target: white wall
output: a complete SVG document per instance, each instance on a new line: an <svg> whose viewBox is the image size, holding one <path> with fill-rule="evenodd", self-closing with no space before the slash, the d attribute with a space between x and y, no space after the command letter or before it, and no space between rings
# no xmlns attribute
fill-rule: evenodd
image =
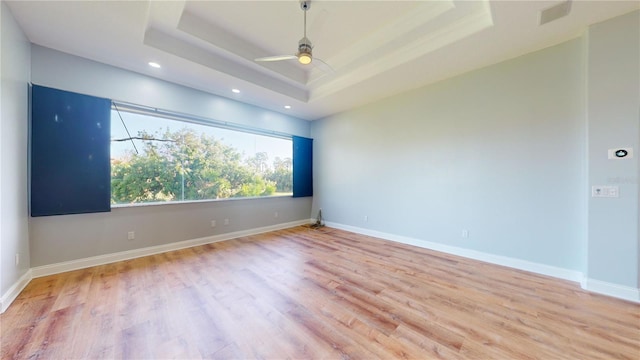
<svg viewBox="0 0 640 360"><path fill-rule="evenodd" d="M37 267L102 255L247 230L309 219L312 198L274 198L217 201L183 204L169 204L112 209L111 213L103 213L30 218L31 266ZM32 82L35 84L143 105L300 136L309 136L310 128L309 122L153 78L38 46L32 45ZM127 240L128 231L135 231L135 240ZM214 229L210 227L211 220L216 220L217 225ZM224 226L224 219L230 219L229 225Z"/></svg>
<svg viewBox="0 0 640 360"><path fill-rule="evenodd" d="M0 54L1 79L0 86L0 237L0 292L3 308L17 293L12 294L11 289L30 268L28 229L27 189L27 149L28 115L28 84L30 76L30 44L15 21L9 9L4 2L0 2L1 17L0 30L1 35ZM15 254L20 255L20 264L15 266Z"/></svg>
<svg viewBox="0 0 640 360"><path fill-rule="evenodd" d="M611 185L619 187L619 198L589 198L589 218L588 277L591 284L601 282L612 283L634 288L640 288L639 270L640 234L638 230L639 208L638 180L640 151L640 10L636 12L592 26L587 35L589 40L588 59L588 101L589 185ZM632 147L635 151L634 158L626 160L607 160L607 150L618 147Z"/></svg>
<svg viewBox="0 0 640 360"><path fill-rule="evenodd" d="M583 272L585 265L585 177L584 158L585 140L582 41L574 40L564 44L492 66L312 123L315 148L314 167L314 212L322 207L324 217L330 222L498 255ZM468 230L468 237L462 237L462 230Z"/></svg>

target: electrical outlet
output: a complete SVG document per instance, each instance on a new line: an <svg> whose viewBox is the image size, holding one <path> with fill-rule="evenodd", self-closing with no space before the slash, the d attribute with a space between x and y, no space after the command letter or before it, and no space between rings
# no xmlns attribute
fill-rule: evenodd
<svg viewBox="0 0 640 360"><path fill-rule="evenodd" d="M20 255L21 254L17 253L15 255L15 266L18 266L20 262Z"/></svg>
<svg viewBox="0 0 640 360"><path fill-rule="evenodd" d="M278 218L279 217L279 213L276 211L274 214L274 218Z"/></svg>
<svg viewBox="0 0 640 360"><path fill-rule="evenodd" d="M216 227L216 220L211 220L210 227L211 225L211 229L212 228Z"/></svg>
<svg viewBox="0 0 640 360"><path fill-rule="evenodd" d="M368 217L366 214L364 217L364 222L368 222Z"/></svg>
<svg viewBox="0 0 640 360"><path fill-rule="evenodd" d="M469 236L469 231L465 229L463 229L461 234L462 238L468 238Z"/></svg>
<svg viewBox="0 0 640 360"><path fill-rule="evenodd" d="M224 225L229 225L229 219L227 218L228 219L224 219Z"/></svg>
<svg viewBox="0 0 640 360"><path fill-rule="evenodd" d="M133 231L129 231L127 235L127 239L130 240L134 240L135 238L135 232Z"/></svg>

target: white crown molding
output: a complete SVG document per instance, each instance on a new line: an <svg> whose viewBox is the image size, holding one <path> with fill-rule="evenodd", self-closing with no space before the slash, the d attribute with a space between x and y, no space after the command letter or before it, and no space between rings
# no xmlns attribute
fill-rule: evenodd
<svg viewBox="0 0 640 360"><path fill-rule="evenodd" d="M340 69L350 64L361 62L383 48L391 48L405 45L403 40L410 33L419 29L443 14L449 12L455 12L456 8L452 0L444 1L429 1L421 3L417 8L398 18L384 26L335 55L325 60L329 63L336 69Z"/></svg>
<svg viewBox="0 0 640 360"><path fill-rule="evenodd" d="M341 90L355 85L375 76L433 52L493 26L493 18L490 7L483 1L481 2L470 2L463 7L457 8L446 7L447 2L442 2L443 6L437 10L443 13L448 12L446 19L433 18L433 23L426 21L416 28L399 35L395 38L385 39L378 39L369 43L369 37L364 45L351 51L359 57L341 59L337 57L327 60L330 64L336 68L338 75L310 82L310 101L329 96ZM391 30L383 35L395 34ZM341 69L351 70L343 72L341 77Z"/></svg>
<svg viewBox="0 0 640 360"><path fill-rule="evenodd" d="M231 76L239 77L256 85L304 102L326 97L437 50L494 25L493 18L487 0L457 3L452 0L418 2L414 9L386 24L360 40L328 59L323 59L336 71L329 76L323 71L312 69L310 79L308 72L285 62L255 64L253 59L265 53L260 44L252 43L205 19L183 7L181 15L176 25L177 32L149 26L144 34L144 44ZM230 61L231 57L244 61Z"/></svg>
<svg viewBox="0 0 640 360"><path fill-rule="evenodd" d="M230 54L244 58L249 63L256 66L265 68L300 85L305 85L308 81L308 73L304 70L285 62L267 62L255 63L254 59L269 53L267 50L261 48L260 44L249 42L233 33L190 12L185 9L183 12L177 25L177 29L183 32L200 39L217 48L224 50ZM294 54L293 48L291 54Z"/></svg>
<svg viewBox="0 0 640 360"><path fill-rule="evenodd" d="M293 80L286 81L267 74L248 65L238 62L207 49L193 44L157 28L151 27L145 31L143 42L146 45L218 72L226 74L252 83L265 89L267 89L303 102L307 102L309 97L308 91L303 84L296 84Z"/></svg>

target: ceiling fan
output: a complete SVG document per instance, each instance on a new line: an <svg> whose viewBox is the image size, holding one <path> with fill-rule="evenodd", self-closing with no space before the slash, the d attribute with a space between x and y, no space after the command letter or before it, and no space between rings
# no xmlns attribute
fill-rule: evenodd
<svg viewBox="0 0 640 360"><path fill-rule="evenodd" d="M280 55L256 58L254 61L261 62L268 62L297 59L300 64L306 65L311 64L314 59L312 53L313 45L306 35L307 25L306 15L310 7L311 0L300 0L300 6L304 14L304 36L298 43L298 52L294 55ZM314 58L320 63L332 70L330 66L320 59Z"/></svg>

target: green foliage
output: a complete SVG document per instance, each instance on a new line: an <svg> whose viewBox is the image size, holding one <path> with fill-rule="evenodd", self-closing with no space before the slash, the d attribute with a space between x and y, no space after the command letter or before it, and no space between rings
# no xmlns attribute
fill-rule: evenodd
<svg viewBox="0 0 640 360"><path fill-rule="evenodd" d="M264 176L266 179L275 183L277 187L276 191L283 193L292 193L293 189L292 168L292 160L289 158L281 159L278 157L276 157L273 164L273 170Z"/></svg>
<svg viewBox="0 0 640 360"><path fill-rule="evenodd" d="M174 132L168 129L162 133L158 132L151 134L139 131L138 137L143 138L143 145L139 154L128 153L124 158L112 160L111 203L129 203L213 199L236 197L268 196L277 192L291 192L292 171L290 165L291 159L281 160L277 157L273 165L273 170L269 167L267 153L259 153L242 163L242 155L237 149L225 144L211 136L197 133L190 129L184 128Z"/></svg>
<svg viewBox="0 0 640 360"><path fill-rule="evenodd" d="M268 196L274 194L276 190L276 184L273 182L264 180L260 177L256 177L250 182L246 183L242 185L240 191L233 196L238 197L247 197Z"/></svg>

